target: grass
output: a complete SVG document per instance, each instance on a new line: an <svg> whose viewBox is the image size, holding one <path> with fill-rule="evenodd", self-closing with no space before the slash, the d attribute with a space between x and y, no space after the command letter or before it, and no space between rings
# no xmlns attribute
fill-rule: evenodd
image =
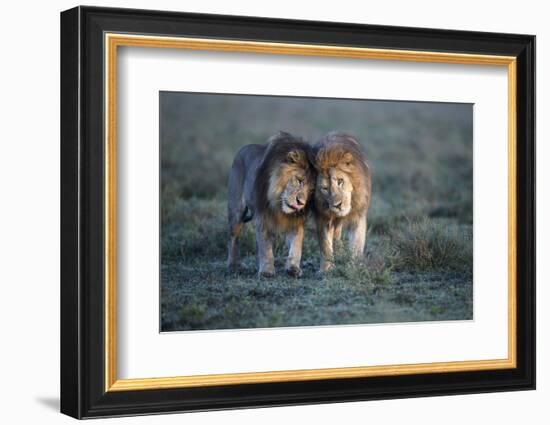
<svg viewBox="0 0 550 425"><path fill-rule="evenodd" d="M397 255L393 262L396 268L403 270L422 270L431 269L436 270L467 271L472 261L472 243L471 226L460 226L452 222L429 219L424 219L420 221L410 222L405 226L391 233L392 244Z"/></svg>
<svg viewBox="0 0 550 425"><path fill-rule="evenodd" d="M241 96L221 96L163 93L161 97L161 326L163 331L325 325L471 319L473 314L472 277L472 170L471 107L467 105L412 103L299 100ZM240 242L242 269L237 275L225 270L227 235L225 185L232 158L239 147L247 143L261 143L280 128L313 140L332 129L352 130L364 144L373 174L373 199L369 216L367 247L364 258L358 262L351 261L344 245L336 248L336 269L321 278L318 274L319 254L312 220L308 221L302 259L303 276L299 279L286 277L283 270L286 253L281 239L275 245L277 275L274 279L257 278L254 237L251 225L245 225Z"/></svg>

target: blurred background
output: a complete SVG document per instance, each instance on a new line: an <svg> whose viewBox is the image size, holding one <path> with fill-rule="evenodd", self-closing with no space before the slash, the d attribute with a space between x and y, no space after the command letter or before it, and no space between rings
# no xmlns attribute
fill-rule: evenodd
<svg viewBox="0 0 550 425"><path fill-rule="evenodd" d="M472 318L472 124L473 114L472 105L439 103L160 92L161 177L161 326L163 330L209 329L394 322L428 320L463 320ZM241 239L242 271L237 275L225 274L227 236L226 195L227 176L235 153L245 144L264 142L280 129L301 136L313 143L329 131L340 130L354 134L363 146L373 175L373 199L369 213L367 249L364 261L359 264L349 263L344 249L336 255L339 266L333 274L320 280L316 274L319 258L316 236L310 221L304 244L303 279L287 279L281 271L273 280L258 279L255 274L255 244L251 226L246 226ZM275 250L280 270L284 260L285 250L279 240Z"/></svg>

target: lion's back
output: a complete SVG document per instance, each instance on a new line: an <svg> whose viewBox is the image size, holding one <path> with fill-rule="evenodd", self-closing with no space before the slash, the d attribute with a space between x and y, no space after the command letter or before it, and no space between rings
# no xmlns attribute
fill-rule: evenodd
<svg viewBox="0 0 550 425"><path fill-rule="evenodd" d="M250 144L244 146L237 152L234 163L237 162L237 165L243 175L243 184L245 200L249 203L251 202L253 192L258 168L259 168L266 150L266 145L254 144Z"/></svg>

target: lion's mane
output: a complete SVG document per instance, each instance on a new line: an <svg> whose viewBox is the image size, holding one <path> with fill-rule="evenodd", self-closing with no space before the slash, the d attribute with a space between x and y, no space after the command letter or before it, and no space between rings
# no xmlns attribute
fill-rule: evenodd
<svg viewBox="0 0 550 425"><path fill-rule="evenodd" d="M273 199L283 188L287 175L300 168L304 173L311 189L314 189L314 173L308 159L310 152L311 146L300 138L284 132L280 132L270 138L267 147L257 171L253 189L255 212L266 221L266 225L272 224L282 228L289 228L297 222L303 222L311 204L308 202L305 208L294 214L283 214L279 208L274 208L279 199Z"/></svg>
<svg viewBox="0 0 550 425"><path fill-rule="evenodd" d="M345 221L352 221L358 216L366 213L370 204L371 196L371 173L364 154L355 138L347 133L331 132L316 143L312 150L313 162L319 174L328 173L329 168L337 168L346 173L349 177L353 186L351 211ZM316 191L314 206L317 213L325 215L329 213L323 207L319 191Z"/></svg>

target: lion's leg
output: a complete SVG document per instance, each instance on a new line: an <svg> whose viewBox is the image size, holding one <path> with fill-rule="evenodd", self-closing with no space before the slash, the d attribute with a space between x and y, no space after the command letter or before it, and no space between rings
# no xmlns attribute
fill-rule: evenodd
<svg viewBox="0 0 550 425"><path fill-rule="evenodd" d="M227 205L229 234L227 268L231 271L236 271L239 266L239 257L238 240L241 230L243 222L243 216L246 209L243 196L244 176L235 161L229 173L228 184L228 201Z"/></svg>
<svg viewBox="0 0 550 425"><path fill-rule="evenodd" d="M353 223L349 231L349 247L351 251L353 258L356 259L362 257L366 240L367 218L366 214L358 219L355 223Z"/></svg>
<svg viewBox="0 0 550 425"><path fill-rule="evenodd" d="M240 260L239 255L238 239L242 228L242 222L238 222L230 225L230 234L228 248L228 255L227 266L229 270L233 272L238 270Z"/></svg>
<svg viewBox="0 0 550 425"><path fill-rule="evenodd" d="M269 232L265 230L261 224L257 222L256 225L256 239L257 249L258 271L258 275L265 277L273 277L275 274L274 259L272 245L272 236Z"/></svg>
<svg viewBox="0 0 550 425"><path fill-rule="evenodd" d="M334 227L332 221L319 219L317 221L317 231L321 254L320 273L328 271L334 267L333 256L333 249Z"/></svg>
<svg viewBox="0 0 550 425"><path fill-rule="evenodd" d="M286 262L285 269L287 273L291 276L296 277L300 277L302 273L300 268L300 264L302 252L302 247L304 235L304 226L300 226L290 232L286 235L286 239L289 250L289 253Z"/></svg>
<svg viewBox="0 0 550 425"><path fill-rule="evenodd" d="M338 221L339 222L335 223L334 232L334 240L337 241L341 241L342 237L342 232L343 224L342 220L338 220Z"/></svg>
<svg viewBox="0 0 550 425"><path fill-rule="evenodd" d="M343 224L343 220L338 220L335 222L334 229L334 242L333 242L336 248L340 248L342 245L342 238Z"/></svg>

